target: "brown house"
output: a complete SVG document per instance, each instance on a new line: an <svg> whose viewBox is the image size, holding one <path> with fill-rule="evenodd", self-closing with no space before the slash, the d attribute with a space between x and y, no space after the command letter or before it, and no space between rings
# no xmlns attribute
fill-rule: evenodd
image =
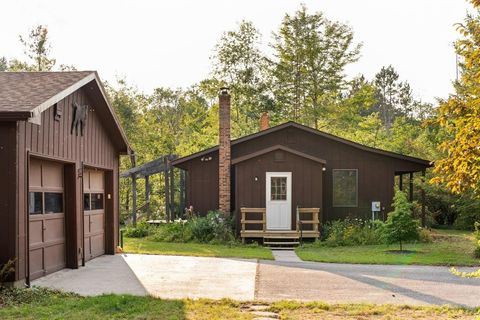
<svg viewBox="0 0 480 320"><path fill-rule="evenodd" d="M119 156L129 151L128 143L109 103L104 89L95 71L77 72L0 72L0 182L0 264L15 258L15 272L10 279L21 284L66 267L77 268L89 260L104 254L114 254L118 239L118 178Z"/></svg>
<svg viewBox="0 0 480 320"><path fill-rule="evenodd" d="M399 176L403 189L403 175L410 177L410 197L413 198L413 172L424 172L430 165L429 161L369 147L292 122L268 128L268 118L262 117L261 122L263 131L231 141L229 135L229 92L222 92L220 96L220 151L218 146L178 159L173 164L187 172L186 188L187 204L193 206L194 211L204 214L209 211L219 209L236 213L241 236L255 238L296 237L300 227L304 230L303 237L318 237L318 224L322 221L351 217L371 218L372 214L381 218L391 210L391 204L394 193L395 176ZM222 197L230 200L227 208L219 201ZM230 170L224 171L222 166L228 166ZM303 221L301 226L296 222Z"/></svg>

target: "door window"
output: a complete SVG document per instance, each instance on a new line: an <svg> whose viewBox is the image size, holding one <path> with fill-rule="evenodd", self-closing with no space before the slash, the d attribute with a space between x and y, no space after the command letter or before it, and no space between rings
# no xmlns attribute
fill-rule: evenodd
<svg viewBox="0 0 480 320"><path fill-rule="evenodd" d="M271 177L271 199L272 201L276 201L287 200L287 177Z"/></svg>

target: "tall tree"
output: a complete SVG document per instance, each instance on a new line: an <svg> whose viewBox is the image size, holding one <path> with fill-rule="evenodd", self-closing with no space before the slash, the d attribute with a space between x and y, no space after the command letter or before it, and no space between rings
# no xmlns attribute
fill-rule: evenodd
<svg viewBox="0 0 480 320"><path fill-rule="evenodd" d="M398 101L399 86L398 82L399 76L392 66L387 67L382 67L380 71L375 75L374 83L377 88L377 99L378 103L376 107L375 106L375 111L378 111L383 122L388 130L392 125L395 117L395 108Z"/></svg>
<svg viewBox="0 0 480 320"><path fill-rule="evenodd" d="M480 197L480 105L477 100L480 95L480 78L478 74L480 67L480 15L468 15L463 24L458 27L463 37L455 43L456 52L462 58L461 69L461 76L455 85L455 93L446 100L440 101L439 113L435 123L445 130L449 136L439 147L445 154L444 158L436 162L435 167L436 177L431 180L437 183L444 183L455 193L473 192L476 197ZM476 6L480 5L477 1L473 1Z"/></svg>
<svg viewBox="0 0 480 320"><path fill-rule="evenodd" d="M284 118L293 120L317 127L320 119L326 116L329 110L325 107L333 100L337 99L345 83L345 77L343 73L345 66L357 60L359 55L360 45L353 42L353 31L346 25L328 20L319 12L311 14L307 12L307 8L303 6L293 16L285 15L279 30L274 36L274 41L272 45L275 51L274 72L276 100L280 105Z"/></svg>
<svg viewBox="0 0 480 320"><path fill-rule="evenodd" d="M28 37L19 36L21 42L24 46L24 52L27 57L33 62L30 68L36 71L51 71L57 61L48 54L50 54L51 46L49 42L48 31L47 27L42 25L38 25L29 31Z"/></svg>
<svg viewBox="0 0 480 320"><path fill-rule="evenodd" d="M214 63L213 74L215 78L223 81L225 85L231 88L232 99L233 133L234 136L239 136L251 133L258 130L258 120L262 112L271 110L273 105L268 93L267 68L266 60L259 48L261 35L252 23L248 21L242 21L239 25L237 30L225 32L215 48L215 54L213 58Z"/></svg>
<svg viewBox="0 0 480 320"><path fill-rule="evenodd" d="M2 71L6 71L8 68L8 62L6 58L6 57L2 56L4 57L0 57L0 72Z"/></svg>

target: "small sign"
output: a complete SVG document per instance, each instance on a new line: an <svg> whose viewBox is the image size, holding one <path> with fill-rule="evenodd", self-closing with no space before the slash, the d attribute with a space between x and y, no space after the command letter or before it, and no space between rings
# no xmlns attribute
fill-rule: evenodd
<svg viewBox="0 0 480 320"><path fill-rule="evenodd" d="M371 211L373 212L377 212L381 211L381 203L378 201L372 201L372 207Z"/></svg>

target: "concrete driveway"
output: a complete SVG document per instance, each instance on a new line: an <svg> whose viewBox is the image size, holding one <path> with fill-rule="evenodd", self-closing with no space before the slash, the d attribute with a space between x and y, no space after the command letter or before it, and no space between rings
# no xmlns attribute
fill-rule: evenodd
<svg viewBox="0 0 480 320"><path fill-rule="evenodd" d="M286 299L305 300L316 300L334 303L347 303L354 302L426 305L430 304L480 307L480 279L470 279L460 278L450 274L447 267L360 265L303 262L288 254L276 255L277 261L263 261L219 258L123 254L114 256L103 256L88 262L86 267L75 270L66 269L34 281L32 285L52 287L85 295L94 295L106 293L145 295L149 294L160 298L230 298L238 300L253 300L272 301Z"/></svg>
<svg viewBox="0 0 480 320"><path fill-rule="evenodd" d="M156 297L173 299L190 298L209 298L214 299L229 298L239 300L254 300L257 260L251 260L197 257L130 254L120 254L113 256L109 255L101 256L87 263L85 267L77 269L65 269L33 281L32 285L50 287L78 293L82 295L97 295L108 293L143 295L151 295Z"/></svg>

